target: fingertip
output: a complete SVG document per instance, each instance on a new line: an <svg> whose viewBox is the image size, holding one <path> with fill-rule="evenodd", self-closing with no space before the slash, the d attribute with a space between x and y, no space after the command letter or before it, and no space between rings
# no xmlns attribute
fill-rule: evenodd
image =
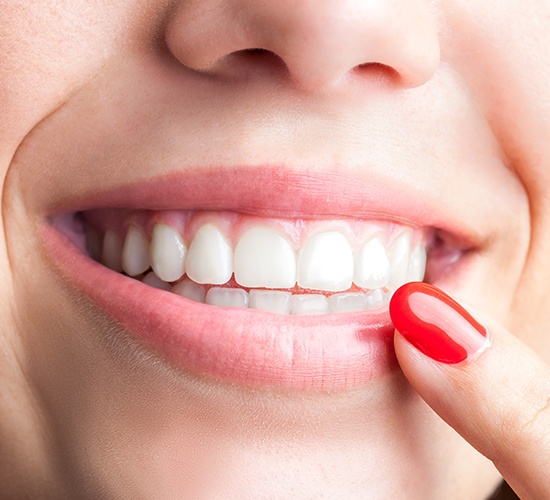
<svg viewBox="0 0 550 500"><path fill-rule="evenodd" d="M412 282L404 285L395 292L390 302L390 315L396 329L406 341L426 356L438 362L448 364L456 364L473 359L488 347L491 341L487 329L479 323L456 301L439 289L432 285L420 282Z"/></svg>

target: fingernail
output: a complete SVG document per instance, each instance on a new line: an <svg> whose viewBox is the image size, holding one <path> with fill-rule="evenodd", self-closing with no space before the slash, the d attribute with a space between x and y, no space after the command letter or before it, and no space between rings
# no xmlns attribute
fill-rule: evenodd
<svg viewBox="0 0 550 500"><path fill-rule="evenodd" d="M474 319L465 309L449 296L437 288L426 283L415 282L403 285L394 294L390 302L390 314L395 327L405 339L423 353L436 361L448 364L455 364L470 358L485 349L490 343L487 330Z"/></svg>

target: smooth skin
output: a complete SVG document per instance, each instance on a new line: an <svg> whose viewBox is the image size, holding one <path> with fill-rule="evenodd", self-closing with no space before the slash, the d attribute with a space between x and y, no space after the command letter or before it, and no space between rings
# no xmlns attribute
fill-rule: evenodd
<svg viewBox="0 0 550 500"><path fill-rule="evenodd" d="M395 0L150 0L45 0L38 2L14 0L0 4L0 170L2 218L0 228L0 482L7 498L396 498L441 499L487 498L505 476L523 498L549 498L549 463L550 258L550 2L543 0ZM491 347L470 363L450 367L427 359L397 334L394 342L402 372L347 393L304 393L244 388L178 373L130 341L119 327L66 282L47 257L38 230L55 208L70 199L200 166L262 165L267 163L334 171L341 175L385 176L392 183L408 185L418 198L437 200L442 212L460 219L470 242L470 266L440 283L455 297L473 305L494 339Z"/></svg>

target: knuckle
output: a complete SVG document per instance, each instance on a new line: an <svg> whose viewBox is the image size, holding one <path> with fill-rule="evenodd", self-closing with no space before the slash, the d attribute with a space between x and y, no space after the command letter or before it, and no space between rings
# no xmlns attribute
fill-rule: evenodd
<svg viewBox="0 0 550 500"><path fill-rule="evenodd" d="M541 405L535 406L534 410L531 415L526 421L523 425L523 430L526 432L537 431L540 427L541 422L546 430L550 428L548 425L550 418L550 396L548 396L545 402Z"/></svg>
<svg viewBox="0 0 550 500"><path fill-rule="evenodd" d="M550 447L550 443L545 442L549 440L548 433L550 426L550 395L544 398L539 398L535 401L529 401L507 413L502 419L499 426L501 437L501 443L507 448L511 448L517 453L528 453L542 446L546 448Z"/></svg>

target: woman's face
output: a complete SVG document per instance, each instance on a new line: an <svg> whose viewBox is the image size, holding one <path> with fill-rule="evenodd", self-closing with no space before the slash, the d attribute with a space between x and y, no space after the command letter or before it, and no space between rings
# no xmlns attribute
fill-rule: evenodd
<svg viewBox="0 0 550 500"><path fill-rule="evenodd" d="M387 308L388 294L404 280L423 279L423 259L427 252L426 279L489 314L549 358L544 326L549 319L550 162L550 1L370 1L256 0L12 1L0 8L0 165L2 182L1 309L1 440L13 488L82 497L317 498L484 498L499 480L491 464L457 436L413 392L396 365ZM150 264L174 290L158 290L151 276L140 282ZM247 302L249 309L221 307Z"/></svg>

